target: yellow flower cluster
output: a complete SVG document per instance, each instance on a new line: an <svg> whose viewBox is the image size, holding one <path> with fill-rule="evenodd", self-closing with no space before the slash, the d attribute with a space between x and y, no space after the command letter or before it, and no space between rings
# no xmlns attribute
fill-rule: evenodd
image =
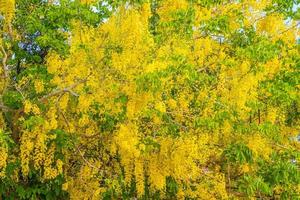
<svg viewBox="0 0 300 200"><path fill-rule="evenodd" d="M204 146L209 143L209 136L206 134L202 134L197 138L190 136L181 139L168 137L166 138L157 138L157 142L159 145L159 149L147 150L149 147L139 143L139 138L143 136L138 131L136 125L132 124L128 124L126 125L121 125L118 133L115 139L115 144L119 154L121 155L121 164L125 171L125 180L128 185L134 176L135 178L139 197L144 194L145 182L145 177L147 176L152 190L163 190L166 186L166 177L171 176L179 182L182 182L186 184L193 182L202 176L201 171L199 171L199 167L196 163L201 164L205 164L211 152Z"/></svg>
<svg viewBox="0 0 300 200"><path fill-rule="evenodd" d="M34 83L34 87L36 92L38 93L42 93L44 90L44 86L42 81L40 80L36 80Z"/></svg>
<svg viewBox="0 0 300 200"><path fill-rule="evenodd" d="M262 157L266 159L268 159L268 158L272 151L272 149L269 144L267 139L262 137L261 135L256 134L251 137L248 138L248 146L252 151L253 152L255 157Z"/></svg>
<svg viewBox="0 0 300 200"><path fill-rule="evenodd" d="M94 200L99 199L102 192L103 192L103 188L99 187L99 184L97 179L95 175L95 171L88 166L83 166L77 174L75 178L70 178L67 182L63 184L63 189L69 193L70 195L70 199L73 200L81 199L84 200Z"/></svg>
<svg viewBox="0 0 300 200"><path fill-rule="evenodd" d="M14 16L15 12L15 0L1 0L0 3L0 13L4 15L6 23L8 24L11 23L12 20Z"/></svg>
<svg viewBox="0 0 300 200"><path fill-rule="evenodd" d="M0 128L0 138L1 136L0 141L0 178L4 178L6 174L6 169L8 157L8 146L7 142L3 139L3 134L4 134L2 130Z"/></svg>

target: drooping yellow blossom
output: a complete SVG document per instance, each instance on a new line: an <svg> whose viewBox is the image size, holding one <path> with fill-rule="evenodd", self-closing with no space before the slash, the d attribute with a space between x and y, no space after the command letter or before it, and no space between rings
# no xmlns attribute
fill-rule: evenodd
<svg viewBox="0 0 300 200"><path fill-rule="evenodd" d="M43 82L40 80L36 80L34 83L34 87L37 93L42 93L44 90Z"/></svg>

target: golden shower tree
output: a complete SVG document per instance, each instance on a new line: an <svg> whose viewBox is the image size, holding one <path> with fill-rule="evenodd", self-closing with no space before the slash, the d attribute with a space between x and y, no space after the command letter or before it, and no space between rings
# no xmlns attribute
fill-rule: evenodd
<svg viewBox="0 0 300 200"><path fill-rule="evenodd" d="M1 59L2 59L0 140L1 194L3 198L34 199L232 199L254 198L269 199L275 198L296 199L300 197L299 147L298 141L300 100L299 95L299 47L297 43L298 25L297 21L298 13L295 2L275 0L215 1L197 0L107 1L25 1L19 0L16 4L16 11L9 12L1 7L2 19ZM10 5L11 1L1 0L1 5ZM24 9L31 9L29 17Z"/></svg>

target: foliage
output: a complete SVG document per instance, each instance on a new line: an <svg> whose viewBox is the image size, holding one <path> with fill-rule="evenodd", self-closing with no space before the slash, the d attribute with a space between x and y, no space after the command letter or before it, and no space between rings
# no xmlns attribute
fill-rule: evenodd
<svg viewBox="0 0 300 200"><path fill-rule="evenodd" d="M238 1L216 0L136 0L127 1L72 0L0 0L0 46L1 50L0 91L0 198L7 199L253 199L300 199L299 151L300 109L300 62L298 36L299 2L282 0L252 0Z"/></svg>

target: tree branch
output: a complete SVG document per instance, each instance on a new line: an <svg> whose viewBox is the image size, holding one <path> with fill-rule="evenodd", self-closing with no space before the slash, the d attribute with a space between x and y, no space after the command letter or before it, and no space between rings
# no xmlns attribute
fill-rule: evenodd
<svg viewBox="0 0 300 200"><path fill-rule="evenodd" d="M0 104L0 110L5 111L14 111L14 110L4 105Z"/></svg>
<svg viewBox="0 0 300 200"><path fill-rule="evenodd" d="M48 94L44 96L39 99L41 101L43 101L53 96L59 95L59 94L68 92L72 95L77 97L80 96L71 89L73 89L79 85L79 84L84 83L88 80L87 79L86 77L85 79L81 80L74 84L68 87L60 89L55 90Z"/></svg>
<svg viewBox="0 0 300 200"><path fill-rule="evenodd" d="M82 159L86 164L92 168L93 168L100 171L101 172L102 172L101 168L98 167L89 162L84 156L84 155L79 148L80 147L76 147L77 152L78 152Z"/></svg>
<svg viewBox="0 0 300 200"><path fill-rule="evenodd" d="M283 34L294 28L297 28L300 24L300 22L297 23L290 27L279 33L279 35Z"/></svg>

